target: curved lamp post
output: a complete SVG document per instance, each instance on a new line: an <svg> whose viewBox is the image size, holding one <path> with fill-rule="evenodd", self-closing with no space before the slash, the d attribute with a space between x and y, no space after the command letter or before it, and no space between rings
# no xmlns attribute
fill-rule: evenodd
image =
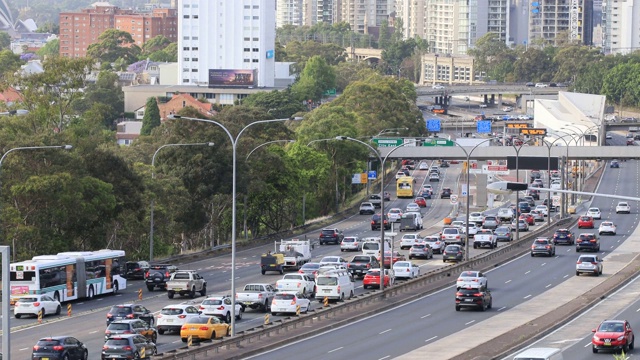
<svg viewBox="0 0 640 360"><path fill-rule="evenodd" d="M3 331L2 342L2 348L5 355L5 359L9 360L11 355L10 346L10 301L10 280L9 276L10 270L10 263L3 261L2 268L2 291L3 295L2 308L2 312L6 316L2 316L1 325ZM9 154L16 151L29 150L52 149L57 149L68 150L72 149L72 145L60 145L56 146L41 146L19 147L13 148L5 152L0 159L0 172L3 161ZM15 260L15 242L12 247L14 248L14 262Z"/></svg>
<svg viewBox="0 0 640 360"><path fill-rule="evenodd" d="M235 287L236 241L236 231L237 185L237 144L240 137L248 128L254 125L275 122L281 122L291 120L302 120L301 117L266 120L255 121L242 128L234 138L230 131L225 126L219 122L214 120L203 119L188 117L184 117L177 115L172 115L168 118L175 119L181 119L185 120L210 123L222 128L228 136L232 145L232 232L231 255L231 297L232 301L235 301L236 293ZM235 336L235 306L231 306L231 336Z"/></svg>
<svg viewBox="0 0 640 360"><path fill-rule="evenodd" d="M551 169L551 160L550 162L551 154L551 149L560 139L564 142L567 149L567 159L568 157L568 148L569 150L568 142L563 138L570 136L572 137L572 134L567 134L563 136L560 136L551 142L546 141L543 137L542 143L546 145L548 149L548 167L547 171L548 181L548 186L550 189L551 183L550 173ZM551 199L551 193L549 190L547 193L547 206L548 210L547 219L547 224L550 228L551 224L551 208L552 204ZM564 211L561 212L561 218L564 214ZM564 203L563 205L563 211L564 209Z"/></svg>
<svg viewBox="0 0 640 360"><path fill-rule="evenodd" d="M277 140L269 141L259 145L250 151L246 157L245 161L247 161L250 156L257 150L262 147L270 144L283 142L292 143L293 143L297 140L288 140L282 139L284 140Z"/></svg>
<svg viewBox="0 0 640 360"><path fill-rule="evenodd" d="M152 170L151 174L152 180L155 179L155 161L156 157L160 150L167 147L186 146L214 146L214 142L209 142L205 143L194 143L182 144L178 143L174 144L166 144L159 147L154 153L152 157ZM154 210L155 200L152 197L150 207L150 231L149 254L149 261L153 261L154 257Z"/></svg>
<svg viewBox="0 0 640 360"><path fill-rule="evenodd" d="M475 150L481 145L492 140L494 140L497 138L490 138L477 143L468 153L465 148L455 141L453 142L466 154L466 185L467 191L466 204L465 227L466 225L465 234L465 260L468 261L469 259L469 226L470 196L470 188L469 184L470 178L470 168L471 166L470 161L470 157Z"/></svg>

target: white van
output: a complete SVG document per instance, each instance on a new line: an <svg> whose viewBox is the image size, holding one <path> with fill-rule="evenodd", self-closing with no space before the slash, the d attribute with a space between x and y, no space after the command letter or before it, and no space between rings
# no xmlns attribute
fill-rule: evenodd
<svg viewBox="0 0 640 360"><path fill-rule="evenodd" d="M530 348L515 356L513 360L563 360L563 356L561 350L557 348Z"/></svg>
<svg viewBox="0 0 640 360"><path fill-rule="evenodd" d="M325 297L331 300L338 300L351 299L354 295L355 289L353 277L345 270L337 270L333 271L330 271L320 275L316 279L316 289L315 298L321 302Z"/></svg>
<svg viewBox="0 0 640 360"><path fill-rule="evenodd" d="M365 240L365 241L362 246L362 254L365 255L374 256L378 259L380 259L381 254L380 250L380 240L378 239L376 240ZM385 238L385 250L389 250L391 246L389 241Z"/></svg>

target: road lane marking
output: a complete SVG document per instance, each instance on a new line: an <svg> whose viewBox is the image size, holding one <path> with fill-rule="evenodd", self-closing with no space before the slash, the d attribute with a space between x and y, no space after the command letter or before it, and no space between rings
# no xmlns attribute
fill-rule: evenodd
<svg viewBox="0 0 640 360"><path fill-rule="evenodd" d="M93 334L99 332L97 331L94 331L90 332L90 334Z"/></svg>
<svg viewBox="0 0 640 360"><path fill-rule="evenodd" d="M475 322L475 320L472 320L472 321L465 323L465 325L469 325Z"/></svg>
<svg viewBox="0 0 640 360"><path fill-rule="evenodd" d="M585 348L590 346L593 344L590 342L585 345L584 346Z"/></svg>
<svg viewBox="0 0 640 360"><path fill-rule="evenodd" d="M532 296L530 293L529 295L525 296L524 299L526 299Z"/></svg>
<svg viewBox="0 0 640 360"><path fill-rule="evenodd" d="M19 349L19 351L24 351L28 349L29 348L23 348Z"/></svg>
<svg viewBox="0 0 640 360"><path fill-rule="evenodd" d="M513 280L508 280L504 283L506 284L511 282Z"/></svg>
<svg viewBox="0 0 640 360"><path fill-rule="evenodd" d="M563 276L563 278L565 278L569 277L568 273L567 275Z"/></svg>
<svg viewBox="0 0 640 360"><path fill-rule="evenodd" d="M500 308L496 311L501 311L505 309L506 309L506 307L502 307Z"/></svg>
<svg viewBox="0 0 640 360"><path fill-rule="evenodd" d="M548 284L548 285L544 287L547 288L548 288L552 286L552 284Z"/></svg>
<svg viewBox="0 0 640 360"><path fill-rule="evenodd" d="M385 330L379 333L380 335L390 331L393 329L388 329L386 330Z"/></svg>
<svg viewBox="0 0 640 360"><path fill-rule="evenodd" d="M528 270L530 271L525 272L525 275L530 273L532 271Z"/></svg>
<svg viewBox="0 0 640 360"><path fill-rule="evenodd" d="M343 349L343 347L341 347L328 351L328 353L330 353Z"/></svg>
<svg viewBox="0 0 640 360"><path fill-rule="evenodd" d="M430 338L425 340L425 342L428 342L437 338L438 338L438 336L434 336Z"/></svg>
<svg viewBox="0 0 640 360"><path fill-rule="evenodd" d="M545 263L543 263L539 266L545 266L546 265L546 261Z"/></svg>
<svg viewBox="0 0 640 360"><path fill-rule="evenodd" d="M425 318L430 316L432 314L429 314L422 316L421 319Z"/></svg>
<svg viewBox="0 0 640 360"><path fill-rule="evenodd" d="M390 356L388 355L379 359L377 360L382 360L390 358Z"/></svg>

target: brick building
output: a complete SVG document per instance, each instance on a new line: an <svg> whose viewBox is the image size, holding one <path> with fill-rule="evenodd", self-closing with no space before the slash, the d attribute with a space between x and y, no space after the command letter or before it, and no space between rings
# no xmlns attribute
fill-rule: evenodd
<svg viewBox="0 0 640 360"><path fill-rule="evenodd" d="M74 58L86 56L88 46L96 42L99 36L107 29L116 29L129 32L139 47L147 41L158 35L163 35L173 42L177 41L177 10L164 8L153 9L151 13L136 13L132 10L122 9L107 3L96 3L92 8L84 9L80 12L60 12L60 55Z"/></svg>

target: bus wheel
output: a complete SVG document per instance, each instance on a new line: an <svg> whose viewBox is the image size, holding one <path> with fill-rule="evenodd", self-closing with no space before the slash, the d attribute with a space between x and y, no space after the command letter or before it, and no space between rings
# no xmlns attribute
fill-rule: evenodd
<svg viewBox="0 0 640 360"><path fill-rule="evenodd" d="M88 299L92 299L94 296L95 295L94 292L93 286L90 286L88 293Z"/></svg>
<svg viewBox="0 0 640 360"><path fill-rule="evenodd" d="M113 293L114 295L118 294L119 290L119 286L117 281L115 282L114 283Z"/></svg>

